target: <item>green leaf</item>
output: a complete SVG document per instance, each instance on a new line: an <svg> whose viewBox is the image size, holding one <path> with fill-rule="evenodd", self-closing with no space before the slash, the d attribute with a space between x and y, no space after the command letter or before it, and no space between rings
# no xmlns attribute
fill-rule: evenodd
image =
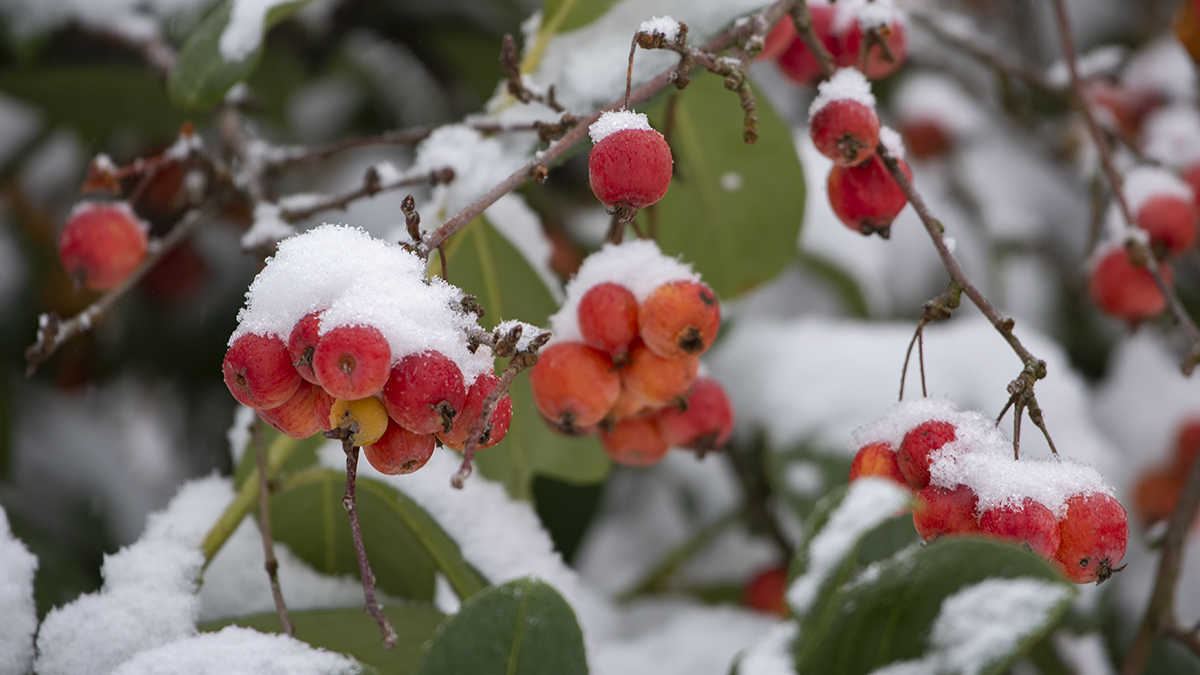
<svg viewBox="0 0 1200 675"><path fill-rule="evenodd" d="M227 61L220 48L221 38L231 21L233 0L225 0L211 11L194 31L181 50L168 80L168 93L172 102L180 108L197 108L206 107L219 102L230 88L250 75L261 60L265 35L270 28L297 12L311 0L294 0L270 7L263 19L262 35L255 49L240 60Z"/></svg>
<svg viewBox="0 0 1200 675"><path fill-rule="evenodd" d="M600 483L608 473L610 463L595 436L568 438L551 431L534 406L527 373L516 378L510 390L514 409L513 421L505 438L497 445L479 452L475 460L484 476L504 483L512 497L529 500L533 477L540 474L575 484ZM487 312L481 325L493 326L504 320L517 319L539 326L547 325L548 316L558 308L544 284L519 252L483 218L478 218L449 240L446 247L449 280L466 292L477 296ZM498 362L497 371L504 365Z"/></svg>
<svg viewBox="0 0 1200 675"><path fill-rule="evenodd" d="M617 0L543 0L543 30L548 29L550 35L573 30L587 25L604 14L615 4Z"/></svg>
<svg viewBox="0 0 1200 675"><path fill-rule="evenodd" d="M797 240L804 209L805 187L803 172L788 128L776 115L764 97L757 97L759 141L751 146L742 141L743 113L736 94L724 88L721 78L705 74L697 76L685 91L649 113L656 129L667 132L674 160L674 174L667 195L655 206L639 215L638 222L644 226L657 220L658 241L666 254L683 256L724 299L734 297L777 275L797 254Z"/></svg>
<svg viewBox="0 0 1200 675"><path fill-rule="evenodd" d="M458 613L445 621L432 639L416 672L420 675L561 675L584 674L588 672L581 630L571 607L554 588L533 578L524 578L488 589L464 603Z"/></svg>
<svg viewBox="0 0 1200 675"><path fill-rule="evenodd" d="M1006 650L983 663L981 673L999 673L1058 625L1076 592L1051 566L1030 552L1011 545L979 538L946 538L915 549L910 549L878 565L867 580L839 588L820 613L813 612L802 621L796 649L798 672L864 674L891 662L921 658L930 648L931 630L945 600L963 589L990 579L1030 579L1045 582L1064 591L1033 618L1030 610L1017 613L1009 625L1023 628Z"/></svg>
<svg viewBox="0 0 1200 675"><path fill-rule="evenodd" d="M435 569L444 575L460 598L469 598L487 585L487 581L464 560L457 545L428 514L403 493L380 481L359 477L356 483L356 501L364 545L379 587L393 596L428 602L433 600ZM276 540L285 543L300 557L317 570L329 574L359 576L346 512L342 505L346 474L328 469L311 469L286 479L272 499L271 507L273 532Z"/></svg>
<svg viewBox="0 0 1200 675"><path fill-rule="evenodd" d="M290 613L296 637L313 646L349 655L366 665L371 666L383 675L408 675L414 672L421 656L423 644L431 637L445 617L434 609L410 605L384 607L384 613L391 619L399 638L395 649L390 650L383 648L377 624L360 609L315 610ZM243 626L267 633L280 633L281 629L277 614L270 613L206 623L199 626L201 631L216 632L229 625Z"/></svg>

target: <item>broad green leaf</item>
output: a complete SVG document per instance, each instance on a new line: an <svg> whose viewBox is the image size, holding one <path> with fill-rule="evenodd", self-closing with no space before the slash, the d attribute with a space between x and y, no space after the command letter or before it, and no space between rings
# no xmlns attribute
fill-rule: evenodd
<svg viewBox="0 0 1200 675"><path fill-rule="evenodd" d="M736 94L724 88L722 78L698 74L687 88L671 101L649 112L655 129L666 131L674 159L674 176L665 198L637 219L644 227L657 220L658 241L666 254L683 256L724 299L732 298L777 275L797 254L797 241L805 200L804 176L788 127L778 118L764 97L757 97L759 140L751 146L742 141L743 112Z"/></svg>
<svg viewBox="0 0 1200 675"><path fill-rule="evenodd" d="M411 605L384 607L384 612L392 622L398 635L398 644L391 651L382 646L379 630L375 621L360 609L313 610L289 613L295 628L295 636L313 646L349 655L383 675L408 675L413 673L421 656L423 644L430 638L445 617L434 609ZM280 633L281 629L277 614L271 613L212 622L200 625L200 631L215 632L229 625L237 625L268 633Z"/></svg>
<svg viewBox="0 0 1200 675"><path fill-rule="evenodd" d="M486 580L463 559L457 545L428 514L403 493L379 481L360 477L356 482L356 501L364 545L379 588L394 596L427 602L433 599L435 571L440 571L461 598L468 598L486 586ZM316 569L327 574L358 575L358 566L351 538L347 515L342 505L345 487L345 474L334 470L312 469L286 478L270 503L274 538L288 545L292 551Z"/></svg>
<svg viewBox="0 0 1200 675"><path fill-rule="evenodd" d="M250 75L261 60L265 35L273 26L294 14L311 0L294 0L277 4L266 11L260 38L256 48L240 60L230 61L223 55L220 45L222 37L232 20L233 0L225 0L211 11L194 31L181 50L168 80L168 93L172 102L180 108L195 108L206 107L219 102L230 88Z"/></svg>
<svg viewBox="0 0 1200 675"><path fill-rule="evenodd" d="M486 590L463 604L457 614L447 619L437 630L416 672L420 675L565 675L588 673L582 635L572 608L554 588L533 578L523 578Z"/></svg>
<svg viewBox="0 0 1200 675"><path fill-rule="evenodd" d="M537 473L575 484L599 483L607 474L610 464L596 437L566 438L551 431L541 418L533 402L527 373L521 373L510 388L514 409L513 420L505 439L495 446L479 452L475 459L481 472L489 478L503 482L514 497L529 500L533 478ZM476 295L487 312L480 325L493 326L504 320L515 319L545 327L548 318L557 308L545 286L520 253L483 218L478 218L449 240L446 247L449 281L468 293ZM497 362L497 373L506 364Z"/></svg>
<svg viewBox="0 0 1200 675"><path fill-rule="evenodd" d="M1021 630L1007 643L991 643L999 652L977 662L979 673L999 673L1058 625L1076 592L1051 566L1025 549L980 538L945 538L916 549L908 549L875 567L865 580L839 588L819 612L803 618L796 647L797 672L864 674L896 661L919 659L929 654L932 628L947 598L984 580L1027 579L1041 581L1046 589L1060 589L1061 593L1043 589L1044 607L1014 606L1010 625Z"/></svg>

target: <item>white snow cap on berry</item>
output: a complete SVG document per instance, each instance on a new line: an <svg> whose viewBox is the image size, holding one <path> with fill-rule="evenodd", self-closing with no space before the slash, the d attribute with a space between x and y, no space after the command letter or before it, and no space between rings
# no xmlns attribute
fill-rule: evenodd
<svg viewBox="0 0 1200 675"><path fill-rule="evenodd" d="M589 134L594 145L598 143L608 136L620 131L629 130L639 130L654 131L645 114L624 110L618 111L608 111L602 112L600 118L589 127Z"/></svg>
<svg viewBox="0 0 1200 675"><path fill-rule="evenodd" d="M940 75L923 73L906 77L893 98L893 107L899 120L903 123L918 122L933 122L952 135L963 136L974 134L985 126L985 116L979 106L950 78Z"/></svg>
<svg viewBox="0 0 1200 675"><path fill-rule="evenodd" d="M639 27L639 32L655 35L662 35L667 41L676 41L680 30L679 22L670 16L666 15L664 16L657 16L641 23Z"/></svg>
<svg viewBox="0 0 1200 675"><path fill-rule="evenodd" d="M828 80L818 84L818 94L811 105L809 111L809 122L824 107L837 100L850 100L874 109L876 104L875 98L871 91L870 83L861 72L853 68L841 68Z"/></svg>
<svg viewBox="0 0 1200 675"><path fill-rule="evenodd" d="M135 213L127 201L122 200L109 202L93 201L81 201L74 205L67 219L67 223L77 216L96 208L107 208L117 211L129 219L143 234L148 234L150 230L150 225Z"/></svg>
<svg viewBox="0 0 1200 675"><path fill-rule="evenodd" d="M636 240L620 244L607 244L599 251L587 257L565 289L566 298L560 310L549 318L554 341L582 341L578 320L578 307L583 296L594 286L609 282L618 284L628 289L640 304L660 285L677 281L700 281L700 275L692 270L691 265L663 254L655 242L648 240Z"/></svg>
<svg viewBox="0 0 1200 675"><path fill-rule="evenodd" d="M900 134L890 127L882 126L880 129L880 141L891 156L896 159L903 159L905 156L905 147Z"/></svg>
<svg viewBox="0 0 1200 675"><path fill-rule="evenodd" d="M1153 197L1162 196L1173 196L1191 202L1194 197L1191 187L1171 172L1162 168L1150 166L1138 166L1126 173L1123 188L1128 205L1135 218L1146 201Z"/></svg>
<svg viewBox="0 0 1200 675"><path fill-rule="evenodd" d="M864 30L892 26L903 23L903 16L891 0L840 0L833 5L837 10L832 26L833 33L844 34L851 30L855 22Z"/></svg>
<svg viewBox="0 0 1200 675"><path fill-rule="evenodd" d="M1144 152L1147 157L1168 166L1185 169L1200 161L1200 114L1192 104L1175 104L1153 112L1147 118L1143 127L1145 142Z"/></svg>

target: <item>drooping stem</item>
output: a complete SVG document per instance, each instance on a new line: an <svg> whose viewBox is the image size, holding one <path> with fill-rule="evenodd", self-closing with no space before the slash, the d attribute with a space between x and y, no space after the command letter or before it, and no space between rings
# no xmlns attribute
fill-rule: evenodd
<svg viewBox="0 0 1200 675"><path fill-rule="evenodd" d="M294 636L294 628L284 601L277 574L278 562L274 554L270 515L270 484L266 454L262 441L262 419L256 417L251 428L258 472L259 490L259 527L264 554L264 568L267 573L277 614L283 631L287 636Z"/></svg>
<svg viewBox="0 0 1200 675"><path fill-rule="evenodd" d="M388 649L394 649L398 641L398 636L390 620L382 611L375 594L375 578L370 566L363 541L357 513L355 485L359 448L353 445L352 441L348 436L342 440L346 461L346 489L342 504L348 515L353 543L358 563L365 599L365 611L378 623L382 636L383 646Z"/></svg>

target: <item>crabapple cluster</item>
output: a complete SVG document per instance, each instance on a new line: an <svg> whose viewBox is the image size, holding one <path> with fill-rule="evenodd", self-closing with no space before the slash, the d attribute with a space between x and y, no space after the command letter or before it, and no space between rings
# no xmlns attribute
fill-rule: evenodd
<svg viewBox="0 0 1200 675"><path fill-rule="evenodd" d="M890 480L914 490L913 522L918 534L926 542L944 536L979 535L1020 544L1055 565L1065 577L1077 583L1102 582L1118 570L1129 538L1126 511L1095 469L1068 461L1013 459L1009 441L996 429L994 421L976 413L961 412L945 401L925 399L901 403L881 420L855 433L853 444L858 449L851 470L851 481L870 475Z"/></svg>
<svg viewBox="0 0 1200 675"><path fill-rule="evenodd" d="M841 1L834 4L818 1L808 3L814 33L839 67L854 67L862 63L864 73L872 80L884 78L896 71L904 62L907 48L906 31L903 19L890 2ZM796 33L794 22L786 17L779 22L767 36L762 50L757 57L761 60L775 59L782 73L795 84L813 86L822 77L819 62ZM867 53L863 56L864 36L870 41Z"/></svg>
<svg viewBox="0 0 1200 675"><path fill-rule="evenodd" d="M483 410L484 401L500 382L492 371L490 349L468 345L468 332L476 327L476 315L462 310L463 292L439 279L426 280L424 264L417 256L395 245L376 240L360 230L339 226L324 226L281 242L278 251L252 284L222 366L226 384L234 397L279 431L297 439L323 432L344 434L363 450L372 467L386 474L408 474L426 464L438 443L460 450L468 443ZM512 416L511 398L504 396L482 428L478 448L494 446L506 435ZM329 260L328 251L337 251L351 264L337 265Z"/></svg>
<svg viewBox="0 0 1200 675"><path fill-rule="evenodd" d="M664 137L650 126L646 115L624 110L612 112L603 112L598 120L588 128L593 143L588 162L590 184L594 194L604 205L609 213L617 215L620 222L631 222L639 210L658 202L665 194L671 181L673 160L669 146Z"/></svg>
<svg viewBox="0 0 1200 675"><path fill-rule="evenodd" d="M567 434L585 434L597 430L608 454L618 463L643 466L658 462L672 446L694 449L701 453L722 448L732 431L733 409L720 383L699 374L699 355L710 347L721 324L716 294L685 264L663 255L652 241L642 240L609 245L587 258L567 288L566 302L550 321L555 340L542 349L537 364L530 370L530 382L537 408L554 429Z"/></svg>
<svg viewBox="0 0 1200 675"><path fill-rule="evenodd" d="M149 226L135 215L131 208L124 202L82 202L73 209L60 235L58 243L59 257L68 275L90 290L101 291L112 289L132 274L146 257Z"/></svg>
<svg viewBox="0 0 1200 675"><path fill-rule="evenodd" d="M875 100L868 81L860 72L851 68L844 68L818 87L818 95L809 109L809 128L811 138L818 151L834 162L827 179L827 193L833 211L846 227L865 235L876 234L888 239L891 224L907 203L907 199L875 150L882 141L911 181L911 172L903 157L898 135L890 129L882 128L875 111Z"/></svg>
<svg viewBox="0 0 1200 675"><path fill-rule="evenodd" d="M1141 475L1135 487L1134 508L1146 528L1168 519L1174 511L1187 476L1200 455L1200 415L1194 415L1182 424L1174 442L1170 463L1154 468Z"/></svg>

